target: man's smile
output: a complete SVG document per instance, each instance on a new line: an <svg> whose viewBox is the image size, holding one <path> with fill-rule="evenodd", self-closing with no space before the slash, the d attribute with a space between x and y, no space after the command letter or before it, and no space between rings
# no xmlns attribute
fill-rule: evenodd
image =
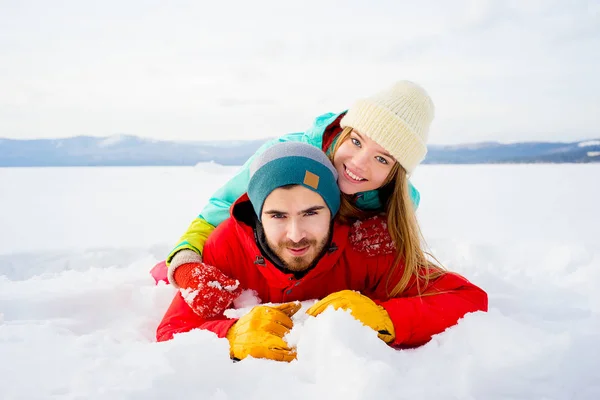
<svg viewBox="0 0 600 400"><path fill-rule="evenodd" d="M295 257L299 257L305 255L308 251L310 249L310 245L300 248L290 248L288 247L287 249L290 253L292 255Z"/></svg>

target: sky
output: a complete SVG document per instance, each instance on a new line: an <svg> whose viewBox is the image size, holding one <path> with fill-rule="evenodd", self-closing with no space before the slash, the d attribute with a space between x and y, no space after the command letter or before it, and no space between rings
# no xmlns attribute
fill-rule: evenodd
<svg viewBox="0 0 600 400"><path fill-rule="evenodd" d="M304 130L322 113L344 111L356 100L383 90L402 78L414 81L426 88L435 103L435 116L428 143L447 144L488 141L574 141L600 137L600 6L599 0L547 1L441 0L403 1L311 0L290 3L274 0L195 1L109 0L101 2L66 0L57 2L0 0L0 137L25 139L128 134L163 140L236 140L266 138Z"/></svg>

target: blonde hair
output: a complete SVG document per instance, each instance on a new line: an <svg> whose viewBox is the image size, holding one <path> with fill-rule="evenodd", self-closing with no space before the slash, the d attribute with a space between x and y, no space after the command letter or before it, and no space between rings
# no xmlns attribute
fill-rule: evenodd
<svg viewBox="0 0 600 400"><path fill-rule="evenodd" d="M386 180L379 189L380 197L387 216L387 223L388 231L397 251L395 260L388 274L386 282L386 291L390 298L401 294L410 286L416 284L418 293L422 293L422 286L427 287L430 280L443 275L445 271L439 262L429 253L423 250L422 245L424 241L416 216L414 207L410 198L407 173L397 161L393 166ZM342 193L341 206L337 217L342 223L351 224L358 220L363 220L381 213L381 211L367 211L359 209L354 203L353 195ZM346 127L342 131L329 155L332 162L335 154L343 142L349 138L352 131L352 127ZM395 279L397 268L403 268L401 279ZM435 260L437 264L429 261L428 256ZM392 291L388 289L393 285Z"/></svg>

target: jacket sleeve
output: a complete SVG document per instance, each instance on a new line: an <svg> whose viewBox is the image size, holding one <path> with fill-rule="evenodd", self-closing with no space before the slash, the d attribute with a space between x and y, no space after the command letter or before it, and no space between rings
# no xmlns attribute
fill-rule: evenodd
<svg viewBox="0 0 600 400"><path fill-rule="evenodd" d="M209 319L203 319L192 310L185 301L178 291L169 308L163 318L157 329L156 338L158 342L171 340L175 334L187 332L196 329L202 329L211 331L221 338L225 337L229 329L238 319L229 319L222 315Z"/></svg>
<svg viewBox="0 0 600 400"><path fill-rule="evenodd" d="M216 317L208 319L204 319L194 312L185 301L179 291L172 302L157 329L157 341L164 341L172 339L174 334L178 333L187 332L193 329L202 329L212 331L219 337L225 337L229 329L238 319L228 319L222 314ZM219 226L206 242L204 262L220 269L227 277L236 278L234 268L237 254L243 257L244 253L231 249L231 237L237 235L237 232L233 220L229 219Z"/></svg>
<svg viewBox="0 0 600 400"><path fill-rule="evenodd" d="M488 311L488 298L485 291L471 283L463 277L454 273L448 272L430 283L429 287L419 296L415 293L405 293L406 297L399 297L384 301L377 301L388 313L394 325L396 337L392 345L396 347L415 347L424 344L430 340L433 335L440 333L454 325L467 313L479 311Z"/></svg>
<svg viewBox="0 0 600 400"><path fill-rule="evenodd" d="M198 217L193 220L187 230L180 239L179 243L175 247L169 254L166 259L167 266L169 266L174 256L178 251L186 249L192 250L201 255L203 252L204 245L209 235L214 231L215 227L202 218Z"/></svg>

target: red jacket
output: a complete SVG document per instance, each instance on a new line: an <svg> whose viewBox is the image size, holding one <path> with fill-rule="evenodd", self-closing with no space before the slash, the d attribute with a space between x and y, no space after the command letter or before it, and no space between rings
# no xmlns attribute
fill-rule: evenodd
<svg viewBox="0 0 600 400"><path fill-rule="evenodd" d="M432 295L418 296L417 288L414 284L395 298L388 299L386 285L389 270L394 261L394 255L382 250L380 255L365 251L364 242L350 241L355 228L335 223L330 247L314 268L299 280L293 274L282 272L263 257L255 241L253 228L232 216L216 228L207 241L204 248L204 262L220 269L225 275L239 280L242 288L255 290L262 302L280 303L298 300L321 299L332 293L346 289L357 290L385 308L394 324L396 338L392 345L396 347L413 347L426 343L434 335L457 323L468 312L487 311L487 293L458 274L449 272L430 282L427 288L420 287L423 294L437 293ZM236 320L221 316L208 320L202 319L189 307L178 292L157 330L157 341L170 340L175 333L186 332L195 328L206 329L214 332L223 338ZM249 199L244 195L233 206L233 211ZM401 268L397 268L396 279L401 275ZM372 220L367 223L380 223L380 221Z"/></svg>

